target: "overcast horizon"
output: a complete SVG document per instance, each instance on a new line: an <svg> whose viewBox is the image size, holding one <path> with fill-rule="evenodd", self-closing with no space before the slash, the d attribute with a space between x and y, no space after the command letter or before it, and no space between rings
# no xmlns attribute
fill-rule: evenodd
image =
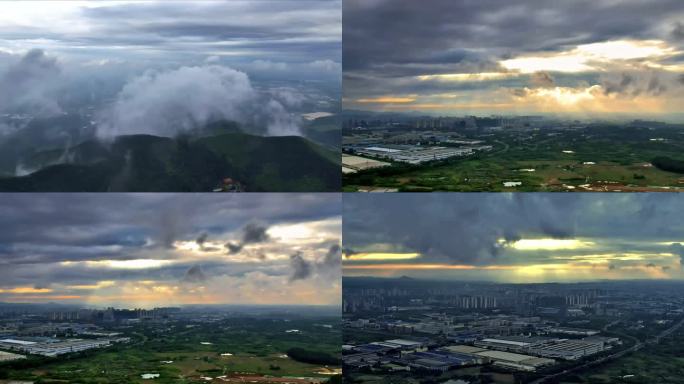
<svg viewBox="0 0 684 384"><path fill-rule="evenodd" d="M678 214L684 207L684 201L676 194L631 194L487 193L465 194L442 193L438 194L347 194L343 209L343 276L410 277L449 280L491 281L500 283L587 282L602 280L684 280L684 220Z"/></svg>
<svg viewBox="0 0 684 384"><path fill-rule="evenodd" d="M561 117L602 118L612 119L645 118L684 122L684 39L684 4L680 1L615 0L608 2L581 0L558 2L531 0L512 2L501 0L470 1L431 0L424 2L412 2L348 0L343 3L343 108L348 109L399 112L415 112L436 115L510 115L543 114Z"/></svg>
<svg viewBox="0 0 684 384"><path fill-rule="evenodd" d="M311 194L261 194L5 194L0 204L0 302L35 303L58 302L78 305L139 307L228 304L243 305L339 305L341 292L340 271L341 199L339 195Z"/></svg>

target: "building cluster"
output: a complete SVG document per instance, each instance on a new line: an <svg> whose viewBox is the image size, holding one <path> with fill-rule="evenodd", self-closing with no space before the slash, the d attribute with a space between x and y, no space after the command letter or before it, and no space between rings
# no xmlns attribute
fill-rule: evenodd
<svg viewBox="0 0 684 384"><path fill-rule="evenodd" d="M85 308L69 310L56 310L48 312L42 315L47 318L47 320L55 322L76 322L80 321L97 322L116 322L134 319L141 320L154 320L167 319L180 311L180 308L172 307L168 307L149 309L118 309L110 307L105 309L85 309Z"/></svg>
<svg viewBox="0 0 684 384"><path fill-rule="evenodd" d="M387 118L363 118L363 116L357 116L350 118L343 122L343 130L349 130L356 131L389 129L427 131L425 130L475 132L484 132L493 130L510 129L536 128L552 126L574 127L583 124L578 121L555 120L541 116L503 116L497 115L485 116L429 116L393 115Z"/></svg>
<svg viewBox="0 0 684 384"><path fill-rule="evenodd" d="M630 331L643 332L652 326L662 328L676 323L684 314L684 301L678 289L655 289L648 286L636 291L633 285L595 283L581 284L504 284L464 282L449 284L402 278L391 284L355 279L347 279L343 296L343 323L345 339L343 362L351 377L356 378L375 372L400 377L464 377L476 372L483 377L494 371L520 379L555 374L571 367L581 367L592 361L604 361L635 347L620 335L629 335Z"/></svg>
<svg viewBox="0 0 684 384"><path fill-rule="evenodd" d="M535 316L579 319L594 315L606 317L622 318L631 314L646 314L658 316L677 316L684 313L680 298L658 297L651 295L642 295L626 294L621 291L608 292L600 289L591 288L581 289L554 288L550 287L500 286L483 285L440 290L409 286L405 288L394 288L366 287L362 289L350 288L345 290L343 297L343 313L350 314L370 312L403 312L421 308L426 311L435 310L445 307L460 309L465 313L476 311L504 311L522 316Z"/></svg>
<svg viewBox="0 0 684 384"><path fill-rule="evenodd" d="M570 339L546 337L504 337L479 339L470 344L449 344L443 345L434 341L394 339L357 345L344 345L344 367L359 370L363 369L392 371L427 371L435 373L444 372L462 367L491 364L500 368L518 371L535 371L555 364L560 360L577 360L609 350L621 343L618 338L594 336L582 339Z"/></svg>

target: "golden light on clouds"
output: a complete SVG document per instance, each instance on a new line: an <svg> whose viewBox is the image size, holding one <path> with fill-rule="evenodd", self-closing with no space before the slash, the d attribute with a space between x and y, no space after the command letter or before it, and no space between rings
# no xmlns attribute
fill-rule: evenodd
<svg viewBox="0 0 684 384"><path fill-rule="evenodd" d="M4 293L25 294L48 293L53 292L53 290L51 289L45 288L23 287L13 287L15 288L4 289L0 289L0 293Z"/></svg>
<svg viewBox="0 0 684 384"><path fill-rule="evenodd" d="M580 45L573 51L596 60L628 60L650 58L656 58L674 55L678 53L677 50L669 46L665 41L659 40L619 40Z"/></svg>
<svg viewBox="0 0 684 384"><path fill-rule="evenodd" d="M346 260L367 261L376 261L407 260L416 259L420 257L420 253L356 253L358 254L347 255Z"/></svg>
<svg viewBox="0 0 684 384"><path fill-rule="evenodd" d="M511 243L507 243L502 239L498 240L500 244L506 244L507 247L522 251L545 250L578 249L583 248L587 248L597 245L593 242L575 239L564 239L542 238L536 239L521 239Z"/></svg>
<svg viewBox="0 0 684 384"><path fill-rule="evenodd" d="M100 281L95 284L77 285L70 285L65 288L76 290L93 290L110 287L116 285L116 281Z"/></svg>
<svg viewBox="0 0 684 384"><path fill-rule="evenodd" d="M505 72L482 72L480 73L459 73L445 74L423 75L415 77L419 80L424 81L434 80L449 82L460 82L475 81L498 80L519 76L515 73Z"/></svg>
<svg viewBox="0 0 684 384"><path fill-rule="evenodd" d="M443 277L456 273L463 273L458 276L468 276L476 279L486 276L491 279L507 282L528 282L571 281L590 281L598 279L620 280L628 278L640 278L669 279L674 277L672 265L665 263L658 264L641 262L616 266L606 261L598 264L581 262L574 262L521 265L456 265L435 263L431 264L397 264L393 263L370 265L344 265L345 274L352 276L356 275L363 276L370 272L374 275L389 277L412 273L418 276L422 273L426 273L434 277L436 273L441 272Z"/></svg>
<svg viewBox="0 0 684 384"><path fill-rule="evenodd" d="M684 64L666 61L683 53L662 40L616 40L580 45L558 52L539 52L496 61L501 69L469 73L438 73L407 77L401 81L407 84L435 82L433 83L493 82L481 85L479 89L465 89L449 92L445 98L442 94L415 94L414 90L394 94L348 100L363 107L392 111L413 110L438 111L489 111L493 113L503 113L507 110L517 113L536 113L553 112L584 115L621 114L656 114L680 112L681 94L673 90L658 92L617 92L609 86L611 81L621 82L610 78L626 73L635 74L632 79L633 86L649 89L659 77L661 82L676 81L676 76L684 71ZM527 77L546 72L550 73L548 82L541 86ZM501 83L497 88L496 81L514 78L530 82L530 86ZM459 99L456 104L447 99ZM568 76L580 76L576 78L568 80Z"/></svg>
<svg viewBox="0 0 684 384"><path fill-rule="evenodd" d="M584 266L569 264L538 264L536 265L519 266L513 270L517 275L540 277L547 274L551 273L556 274L567 274L576 271L580 270L593 269L589 266Z"/></svg>
<svg viewBox="0 0 684 384"><path fill-rule="evenodd" d="M611 62L643 59L646 63L650 60L659 59L681 53L661 40L620 40L580 45L569 51L520 57L504 60L499 63L503 68L525 74L530 74L543 71L575 73L593 71L603 71L606 64Z"/></svg>
<svg viewBox="0 0 684 384"><path fill-rule="evenodd" d="M268 235L282 240L303 239L308 239L312 238L315 234L314 228L310 225L304 224L291 224L289 225L277 225L272 227L267 231Z"/></svg>
<svg viewBox="0 0 684 384"><path fill-rule="evenodd" d="M537 98L543 100L550 100L564 107L575 105L581 102L592 100L601 95L603 92L601 87L597 85L585 88L555 87L549 88L525 89L527 98Z"/></svg>
<svg viewBox="0 0 684 384"><path fill-rule="evenodd" d="M500 65L508 70L517 71L524 74L530 74L543 71L554 71L574 73L588 71L592 68L587 64L583 57L570 54L563 54L559 55L554 55L530 57L523 57L501 61Z"/></svg>
<svg viewBox="0 0 684 384"><path fill-rule="evenodd" d="M666 260L674 258L676 255L669 253L658 253L654 254L650 253L640 253L627 252L623 253L608 253L583 255L561 256L554 256L553 259L561 260L569 260L594 264L604 264L616 261L631 261L644 262L660 260Z"/></svg>
<svg viewBox="0 0 684 384"><path fill-rule="evenodd" d="M83 265L88 267L99 268L122 269L142 269L157 268L169 265L175 262L172 260L148 259L134 259L130 260L99 260L77 261L66 261L59 263L64 266Z"/></svg>
<svg viewBox="0 0 684 384"><path fill-rule="evenodd" d="M462 103L419 103L411 104L410 107L419 110L438 110L451 109L472 110L485 109L483 110L496 109L506 109L514 107L515 103L496 103L474 102L466 102ZM404 105L388 105L383 107L388 110L401 110L407 107Z"/></svg>
<svg viewBox="0 0 684 384"><path fill-rule="evenodd" d="M574 88L566 87L540 88L525 88L518 90L503 89L500 91L510 93L515 106L518 110L527 111L555 111L569 113L632 113L637 112L647 114L653 114L666 112L670 110L677 110L677 99L650 95L641 95L634 97L623 97L617 94L608 94L602 85L593 85L591 86Z"/></svg>
<svg viewBox="0 0 684 384"><path fill-rule="evenodd" d="M75 295L23 295L21 296L8 296L7 299L12 300L18 300L22 301L26 300L30 300L38 302L42 302L58 300L78 300L83 299L83 296Z"/></svg>
<svg viewBox="0 0 684 384"><path fill-rule="evenodd" d="M387 264L375 264L353 265L346 265L342 268L352 270L372 270L376 269L389 270L511 270L516 268L515 266L507 265L492 265L486 266L464 265L460 265L436 263L399 264L389 263Z"/></svg>
<svg viewBox="0 0 684 384"><path fill-rule="evenodd" d="M379 104L398 104L411 103L417 100L416 98L406 97L399 97L385 96L387 97L367 98L362 98L355 100L357 103L368 104L376 103Z"/></svg>
<svg viewBox="0 0 684 384"><path fill-rule="evenodd" d="M158 281L119 281L116 285L98 290L95 294L84 297L88 303L101 306L125 304L130 307L150 307L162 305L173 305L200 304L208 305L228 303L237 304L265 305L277 303L286 305L303 303L321 305L335 304L339 299L340 287L338 283L328 284L322 287L314 285L309 281L300 280L291 283L286 276L270 276L260 272L248 272L244 279L226 276L211 278L200 284L182 282Z"/></svg>

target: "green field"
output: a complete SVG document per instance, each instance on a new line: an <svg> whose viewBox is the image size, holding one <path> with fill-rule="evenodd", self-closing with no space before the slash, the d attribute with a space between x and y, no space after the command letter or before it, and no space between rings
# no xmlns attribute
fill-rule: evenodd
<svg viewBox="0 0 684 384"><path fill-rule="evenodd" d="M130 344L113 346L106 349L52 358L32 358L27 361L0 365L0 379L28 380L37 383L183 383L208 382L200 377L230 376L240 374L330 378L339 365L312 364L296 361L286 355L290 348L300 348L339 359L341 339L338 319L322 318L286 321L271 319L233 319L210 324L178 323L168 326L137 326L126 333L133 338ZM160 374L158 378L147 380L140 378L143 373ZM285 330L298 328L302 333L286 333ZM334 324L333 328L322 327L323 323ZM221 356L228 353L232 356Z"/></svg>
<svg viewBox="0 0 684 384"><path fill-rule="evenodd" d="M491 151L460 159L453 159L417 166L396 164L392 167L368 170L344 176L343 185L345 191L355 191L362 187L397 188L401 191L579 191L583 190L604 191L654 191L684 188L684 174L661 170L651 164L654 158L664 156L680 161L684 161L684 129L667 128L653 129L629 127L611 127L601 126L554 135L537 132L523 138L519 134L499 133L487 139L495 148ZM503 182L521 182L521 186L505 187ZM655 138L665 139L661 141L650 140Z"/></svg>

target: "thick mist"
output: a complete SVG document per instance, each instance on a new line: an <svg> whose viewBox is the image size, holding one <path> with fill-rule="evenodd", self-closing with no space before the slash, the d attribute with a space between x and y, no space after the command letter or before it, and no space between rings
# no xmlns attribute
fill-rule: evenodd
<svg viewBox="0 0 684 384"><path fill-rule="evenodd" d="M139 134L148 134L162 136L172 136L202 127L213 121L227 120L237 122L249 133L277 136L301 134L297 118L288 112L282 104L267 94L255 90L247 74L224 66L209 65L205 66L183 67L177 69L164 71L148 71L125 84L112 105L100 114L97 131L98 137L109 138L122 135Z"/></svg>

